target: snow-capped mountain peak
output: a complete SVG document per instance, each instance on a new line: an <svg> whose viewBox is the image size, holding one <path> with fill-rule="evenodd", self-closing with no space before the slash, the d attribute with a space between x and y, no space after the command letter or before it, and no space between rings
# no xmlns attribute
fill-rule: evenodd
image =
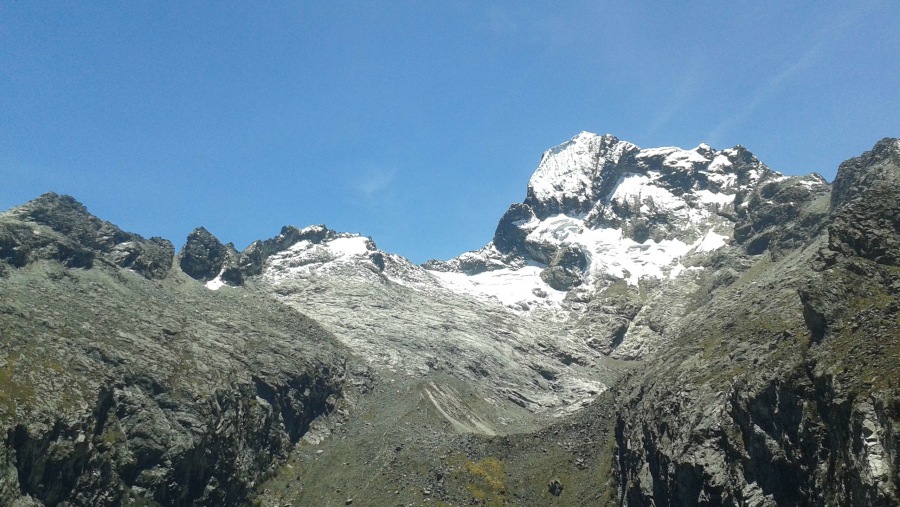
<svg viewBox="0 0 900 507"><path fill-rule="evenodd" d="M482 297L495 298L511 308L522 309L559 305L573 288L590 289L620 280L636 286L644 279L671 279L690 271L682 261L688 256L704 254L726 245L732 236L736 197L765 180L782 178L741 147L718 151L704 143L691 150L674 147L644 149L614 136L581 132L570 140L545 152L528 184L525 202L513 204L499 223L493 240L484 248L445 262L434 261L425 265L449 287Z"/></svg>
<svg viewBox="0 0 900 507"><path fill-rule="evenodd" d="M609 165L616 164L627 154L637 150L637 146L627 142L623 142L609 134L602 136L586 132L582 132L569 141L545 152L537 169L528 182L528 201L544 203L551 209L569 208L573 210L585 209L594 201L597 179L601 178L605 168Z"/></svg>

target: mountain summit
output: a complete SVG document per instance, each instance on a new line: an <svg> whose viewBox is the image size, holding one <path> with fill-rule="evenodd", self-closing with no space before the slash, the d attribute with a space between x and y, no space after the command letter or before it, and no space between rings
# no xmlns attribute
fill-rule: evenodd
<svg viewBox="0 0 900 507"><path fill-rule="evenodd" d="M509 306L524 309L561 304L572 289L596 290L622 279L635 286L643 281L675 279L693 264L698 256L715 250L734 240L735 228L746 211L753 191L770 183L808 189L804 198L826 191L827 183L818 175L789 178L771 170L741 146L719 151L703 144L689 151L674 147L643 149L610 135L601 136L584 132L545 153L528 184L525 202L512 205L499 222L493 240L481 250L467 253L447 262L433 261L425 265L453 287L479 295L493 296Z"/></svg>

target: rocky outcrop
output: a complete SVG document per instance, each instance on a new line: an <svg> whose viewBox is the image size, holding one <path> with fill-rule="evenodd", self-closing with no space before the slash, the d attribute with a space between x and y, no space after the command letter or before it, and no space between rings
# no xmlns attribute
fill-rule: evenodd
<svg viewBox="0 0 900 507"><path fill-rule="evenodd" d="M867 198L853 200L838 212L828 229L829 249L834 252L846 257L860 257L891 266L900 266L900 192L897 187L887 188L879 186L867 192Z"/></svg>
<svg viewBox="0 0 900 507"><path fill-rule="evenodd" d="M316 245L327 239L334 239L338 233L322 225L302 229L292 226L284 226L278 236L262 241L255 241L242 252L240 258L240 269L246 277L260 274L266 261L271 254L282 251L301 241L308 241Z"/></svg>
<svg viewBox="0 0 900 507"><path fill-rule="evenodd" d="M174 255L174 248L168 240L156 237L147 240L137 234L126 232L112 224L92 216L83 205L71 197L48 193L26 204L8 211L0 215L0 258L13 266L21 267L38 259L51 259L70 267L90 268L97 261L132 270L147 278L158 279L166 277L170 271Z"/></svg>
<svg viewBox="0 0 900 507"><path fill-rule="evenodd" d="M833 223L828 228L830 250L845 257L862 257L885 265L900 266L900 200L900 139L883 139L870 151L841 165L834 183L834 192L831 203L836 212Z"/></svg>
<svg viewBox="0 0 900 507"><path fill-rule="evenodd" d="M531 208L527 204L517 203L510 206L510 207L500 220L496 229L493 239L494 246L502 253L519 255L524 256L527 252L524 246L528 231L519 226L537 219L536 216Z"/></svg>
<svg viewBox="0 0 900 507"><path fill-rule="evenodd" d="M65 501L72 505L118 505L127 500L151 501L163 505L233 505L243 503L251 494L254 483L289 453L313 420L331 410L339 390L332 382L306 374L295 378L270 379L271 385L258 378L228 386L195 399L181 397L162 386L145 387L124 378L106 390L101 389L92 411L79 418L60 418L43 421L22 421L6 431L7 466L14 466L18 492L12 488L0 497L15 498L16 493L50 506Z"/></svg>
<svg viewBox="0 0 900 507"><path fill-rule="evenodd" d="M232 285L241 285L243 281L243 275L239 268L239 254L231 243L225 245L203 227L199 227L189 234L185 245L179 255L179 264L183 272L195 279L205 282L221 276L223 280Z"/></svg>
<svg viewBox="0 0 900 507"><path fill-rule="evenodd" d="M589 299L585 311L581 314L576 330L581 334L587 345L609 356L621 346L632 323L644 305L637 290L621 285L608 288L598 297Z"/></svg>
<svg viewBox="0 0 900 507"><path fill-rule="evenodd" d="M298 243L305 241L315 246L348 234L334 231L322 225L300 229L291 225L283 227L279 235L273 238L253 242L243 251L238 253L232 244L223 244L203 227L199 227L190 233L184 246L179 254L179 261L181 270L196 280L207 282L216 279L227 285L236 286L242 285L246 278L259 275L268 259L273 255L286 250ZM383 257L377 256L371 260L376 266L384 262Z"/></svg>
<svg viewBox="0 0 900 507"><path fill-rule="evenodd" d="M750 255L758 255L768 251L776 254L802 246L822 230L828 211L826 201L829 195L830 187L821 176L815 174L802 177L775 178L752 189L739 193L736 199L734 239Z"/></svg>
<svg viewBox="0 0 900 507"><path fill-rule="evenodd" d="M803 370L793 370L778 378L749 385L736 385L727 393L714 393L701 387L690 391L688 397L675 388L659 392L660 385L645 393L642 419L620 417L616 435L620 450L616 459L620 474L620 500L626 505L897 505L896 450L900 398L878 394L846 399L827 378L809 377ZM699 403L705 408L702 418L694 406ZM652 418L650 410L666 411Z"/></svg>
<svg viewBox="0 0 900 507"><path fill-rule="evenodd" d="M900 173L898 169L900 165L900 141L896 138L885 138L876 143L874 147L860 156L848 160L842 163L839 168L833 184L833 191L831 199L831 207L835 209L863 195L865 191L873 186L884 185L895 187L900 183Z"/></svg>
<svg viewBox="0 0 900 507"><path fill-rule="evenodd" d="M554 289L562 291L568 291L584 283L584 272L588 266L588 261L584 253L581 249L568 245L556 250L550 260L547 268L543 270L540 276L546 282Z"/></svg>

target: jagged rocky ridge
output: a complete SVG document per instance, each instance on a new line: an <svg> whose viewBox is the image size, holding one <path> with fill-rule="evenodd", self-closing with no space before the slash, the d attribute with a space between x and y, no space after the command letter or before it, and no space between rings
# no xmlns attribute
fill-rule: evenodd
<svg viewBox="0 0 900 507"><path fill-rule="evenodd" d="M313 227L284 227L279 235L238 252L202 228L193 231L177 258L162 242L114 233L114 226L77 212L53 234L26 233L48 208L84 211L75 201L50 195L6 213L0 244L5 288L44 276L35 287L58 291L61 281L101 274L133 288L155 283L167 299L175 286L179 301L192 307L209 300L203 317L226 327L246 316L252 327L260 324L257 306L241 314L246 297L271 310L288 307L312 317L335 342L327 363L345 365L343 357L359 357L372 368L373 381L359 367L322 370L303 378L336 378L322 413L353 405L345 424L320 425L306 440L325 447L295 446L310 420L282 414L251 423L272 430L263 437L243 438L243 454L258 456L238 471L202 462L191 471L217 469L164 487L134 481L128 459L115 461L101 451L95 461L120 476L114 487L82 479L49 494L45 469L73 468L70 462L22 466L17 429L7 430L7 479L0 497L54 504L63 497L75 505L141 497L165 504L237 503L253 497L263 504L343 505L360 496L370 505L424 502L536 505L674 505L702 503L740 505L897 505L898 343L898 140L884 139L869 152L842 165L832 186L819 176L787 177L770 170L744 148L642 149L613 137L584 133L545 153L521 203L510 206L486 248L420 267L377 248L370 238ZM285 341L266 336L267 352L253 361L231 352L252 381L268 354L308 343L306 335ZM254 393L273 406L297 402L269 400L236 376L194 387L195 394L220 385L239 400ZM288 357L280 371L310 370L304 352ZM351 377L368 392L356 403L341 397ZM128 426L122 448L140 447L141 433ZM152 468L181 478L171 457ZM154 376L167 362L124 371ZM267 463L261 450L273 439L283 442ZM33 380L41 376L9 368L11 378ZM187 410L156 401L162 415ZM56 436L56 442L73 442L81 438L73 432ZM133 333L132 348L154 333ZM275 388L295 401L299 389ZM93 262L72 261L83 248ZM196 349L223 347L215 338ZM126 318L116 329L138 325ZM13 396L10 406L30 406ZM233 427L248 432L246 418ZM222 487L223 476L239 486Z"/></svg>
<svg viewBox="0 0 900 507"><path fill-rule="evenodd" d="M50 193L5 213L4 225L0 239L0 258L13 267L23 267L39 259L55 260L70 268L90 268L99 263L131 269L148 279L164 278L168 274L174 252L173 245L166 239L155 237L147 240L135 234L126 232L111 224L88 214L86 208L69 196L60 196ZM35 229L31 223L43 226ZM43 234L48 229L53 234Z"/></svg>
<svg viewBox="0 0 900 507"><path fill-rule="evenodd" d="M3 445L0 449L0 502L4 505L240 505L249 501L256 483L269 474L320 417L341 409L353 368L345 350L313 321L255 294L213 293L173 268L174 250L168 240L147 240L98 219L70 197L48 194L0 215L3 267L0 283L0 423Z"/></svg>

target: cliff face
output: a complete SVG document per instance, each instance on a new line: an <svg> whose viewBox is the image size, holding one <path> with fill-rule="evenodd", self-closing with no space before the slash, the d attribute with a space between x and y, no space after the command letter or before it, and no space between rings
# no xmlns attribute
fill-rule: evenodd
<svg viewBox="0 0 900 507"><path fill-rule="evenodd" d="M169 242L147 240L92 217L72 199L49 195L0 215L4 255L15 260L3 272L0 310L0 500L5 505L218 505L246 503L256 483L305 435L314 420L340 407L348 368L341 347L312 321L263 297L211 292L172 268L173 252Z"/></svg>
<svg viewBox="0 0 900 507"><path fill-rule="evenodd" d="M0 229L0 260L13 267L23 267L37 260L52 260L70 268L91 268L97 263L129 269L149 279L163 278L169 273L174 253L173 245L167 240L155 237L148 240L138 235L124 231L113 225L89 214L84 206L71 197L48 193L28 203L3 213L4 220Z"/></svg>
<svg viewBox="0 0 900 507"><path fill-rule="evenodd" d="M806 221L811 230L827 230L827 235L809 238L798 247L764 251L741 277L690 316L692 327L679 332L671 355L655 357L626 386L616 426L616 463L620 501L630 505L728 504L733 505L898 505L899 501L900 384L897 362L900 352L900 271L897 264L898 216L900 142L888 138L864 155L842 164L828 206L813 202L824 214L800 210L800 214L822 218ZM786 227L781 222L777 231L781 238Z"/></svg>

